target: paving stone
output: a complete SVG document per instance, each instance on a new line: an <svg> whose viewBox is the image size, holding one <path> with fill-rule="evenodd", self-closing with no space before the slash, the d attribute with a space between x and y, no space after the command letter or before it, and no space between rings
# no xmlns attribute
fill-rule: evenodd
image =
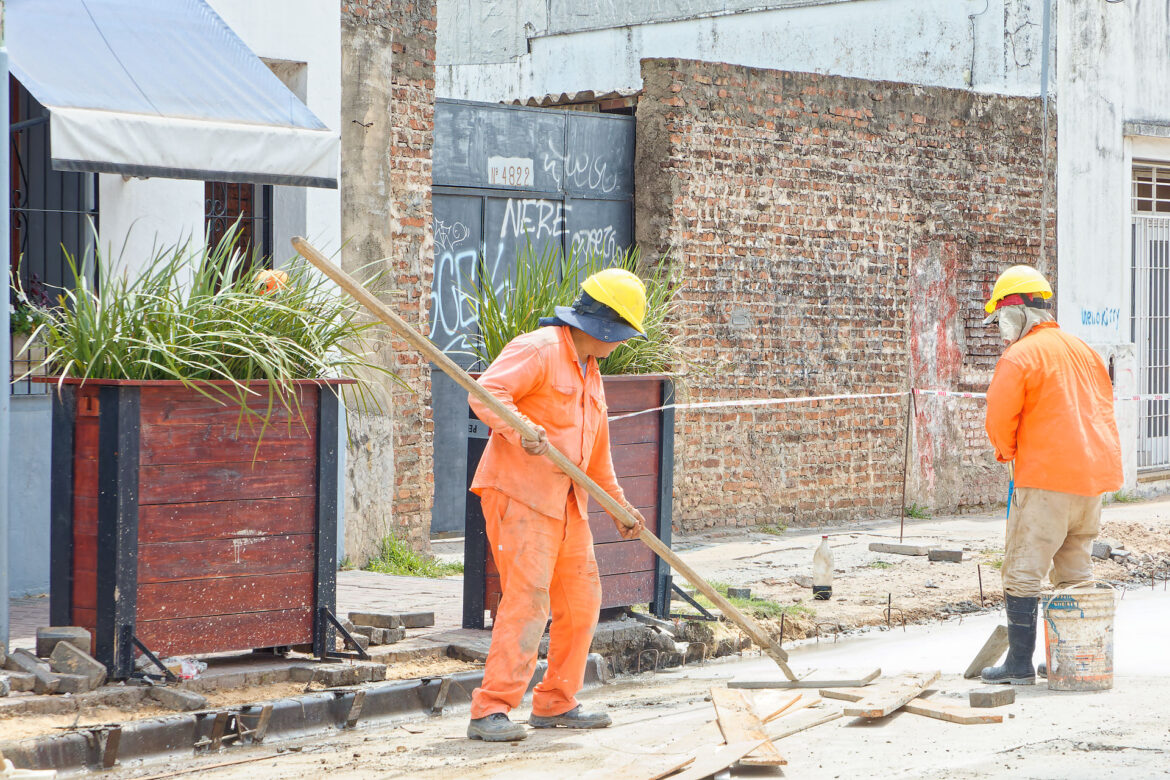
<svg viewBox="0 0 1170 780"><path fill-rule="evenodd" d="M401 615L389 613L378 613L350 612L349 617L355 624L366 625L379 628L390 629L395 629L402 625Z"/></svg>
<svg viewBox="0 0 1170 780"><path fill-rule="evenodd" d="M352 634L353 639L362 650L366 650L370 645L370 638L361 634ZM349 640L345 640L348 649Z"/></svg>
<svg viewBox="0 0 1170 780"><path fill-rule="evenodd" d="M1110 558L1112 551L1112 547L1108 542L1096 541L1093 544L1092 553L1092 557L1104 560L1108 560Z"/></svg>
<svg viewBox="0 0 1170 780"><path fill-rule="evenodd" d="M48 666L30 652L22 648L18 648L9 655L6 662L7 668L29 674L35 678L33 692L39 694L55 693L57 689L56 675L52 673Z"/></svg>
<svg viewBox="0 0 1170 780"><path fill-rule="evenodd" d="M123 709L129 709L139 705L147 699L152 688L144 686L130 686L122 684L104 686L82 697L86 707L101 706L115 707Z"/></svg>
<svg viewBox="0 0 1170 780"><path fill-rule="evenodd" d="M383 640L382 644L387 645L394 644L403 640L406 635L406 628L399 626L401 627L390 629L383 629Z"/></svg>
<svg viewBox="0 0 1170 780"><path fill-rule="evenodd" d="M83 675L89 679L89 689L95 689L103 685L107 678L107 668L91 656L68 641L59 641L51 652L50 665L53 671L60 674Z"/></svg>
<svg viewBox="0 0 1170 780"><path fill-rule="evenodd" d="M1001 686L997 687L985 687L972 690L969 694L969 703L972 708L990 708L1012 704L1015 699L1015 690L1010 686Z"/></svg>
<svg viewBox="0 0 1170 780"><path fill-rule="evenodd" d="M295 682L309 682L314 679L315 669L315 665L309 664L299 664L290 668L289 672L291 680Z"/></svg>
<svg viewBox="0 0 1170 780"><path fill-rule="evenodd" d="M192 711L206 708L208 703L206 698L199 694L182 688L163 686L156 686L150 689L150 696L166 708L177 711Z"/></svg>
<svg viewBox="0 0 1170 780"><path fill-rule="evenodd" d="M338 687L358 684L363 681L361 668L357 666L336 664L338 665L318 665L315 671L313 681L328 687Z"/></svg>
<svg viewBox="0 0 1170 780"><path fill-rule="evenodd" d="M43 658L49 658L57 644L61 642L67 642L84 652L88 653L91 647L91 634L86 628L74 626L39 627L36 632L36 656Z"/></svg>
<svg viewBox="0 0 1170 780"><path fill-rule="evenodd" d="M896 554L915 556L924 556L929 554L930 548L925 545L916 545L892 543L873 542L869 544L868 549L874 552Z"/></svg>
<svg viewBox="0 0 1170 780"><path fill-rule="evenodd" d="M74 695L86 693L93 689L89 675L64 673L59 673L54 675L56 679L56 688L55 692L58 694L70 694Z"/></svg>
<svg viewBox="0 0 1170 780"><path fill-rule="evenodd" d="M729 587L727 591L727 597L732 598L751 599L751 592L750 588L745 588Z"/></svg>
<svg viewBox="0 0 1170 780"><path fill-rule="evenodd" d="M375 632L379 632L378 635L380 637L382 629L367 625L355 625L351 631L351 633L363 635L369 637L370 637L373 642L373 636Z"/></svg>
<svg viewBox="0 0 1170 780"><path fill-rule="evenodd" d="M400 615L403 627L410 628L418 628L431 627L435 625L435 617L434 612L416 612L412 613L404 613Z"/></svg>
<svg viewBox="0 0 1170 780"><path fill-rule="evenodd" d="M343 619L339 621L346 631L353 633L356 627L354 622L348 619Z"/></svg>
<svg viewBox="0 0 1170 780"><path fill-rule="evenodd" d="M947 562L960 563L963 559L963 550L958 550L931 549L928 554L929 561L934 562Z"/></svg>
<svg viewBox="0 0 1170 780"><path fill-rule="evenodd" d="M5 697L9 696L11 689L11 684L7 675L0 675L0 697Z"/></svg>
<svg viewBox="0 0 1170 780"><path fill-rule="evenodd" d="M35 677L31 674L14 671L4 672L10 684L11 691L16 692L33 692L35 685Z"/></svg>

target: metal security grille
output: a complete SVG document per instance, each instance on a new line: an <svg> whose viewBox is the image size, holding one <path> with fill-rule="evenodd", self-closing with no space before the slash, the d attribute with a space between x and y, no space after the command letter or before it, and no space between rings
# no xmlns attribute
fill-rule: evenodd
<svg viewBox="0 0 1170 780"><path fill-rule="evenodd" d="M1132 309L1131 334L1137 353L1139 393L1148 394L1170 394L1170 165L1144 163L1134 165L1131 202L1132 216ZM1138 435L1138 468L1144 470L1170 468L1170 401L1140 401L1139 406Z"/></svg>
<svg viewBox="0 0 1170 780"><path fill-rule="evenodd" d="M97 174L57 171L52 169L49 154L49 114L14 78L10 78L10 233L9 237L12 274L33 301L40 305L55 305L61 291L74 285L74 276L68 258L72 259L93 284L95 276L94 254L98 212ZM13 336L12 378L24 376L39 365L44 356L44 348L34 345L18 356L16 352L24 343L24 337ZM14 396L47 393L47 385L34 383L27 378L12 384L10 391Z"/></svg>
<svg viewBox="0 0 1170 780"><path fill-rule="evenodd" d="M272 265L273 245L272 203L274 189L269 185L208 181L205 185L205 228L210 246L218 243L229 229L237 225L237 249L244 254L246 261L240 272L247 273L255 263L268 268Z"/></svg>

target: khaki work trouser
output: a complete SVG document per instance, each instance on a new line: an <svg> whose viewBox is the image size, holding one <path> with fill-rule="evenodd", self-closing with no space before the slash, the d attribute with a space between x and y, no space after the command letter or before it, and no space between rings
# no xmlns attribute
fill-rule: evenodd
<svg viewBox="0 0 1170 780"><path fill-rule="evenodd" d="M1102 500L1100 496L1084 496L1035 488L1021 487L1015 489L1010 516L1007 522L1004 557L1001 572L1005 594L1017 597L1035 597L1041 594L1043 581L1049 572L1052 585L1059 589L1091 578L1091 553L1093 541L1099 531Z"/></svg>

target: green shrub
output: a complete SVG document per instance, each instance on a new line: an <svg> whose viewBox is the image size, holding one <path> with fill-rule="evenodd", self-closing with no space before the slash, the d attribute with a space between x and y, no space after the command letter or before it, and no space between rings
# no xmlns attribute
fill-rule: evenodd
<svg viewBox="0 0 1170 780"><path fill-rule="evenodd" d="M391 534L382 539L378 555L370 560L365 567L366 570L385 574L437 578L464 573L463 563L445 563L412 550L406 543L397 539Z"/></svg>

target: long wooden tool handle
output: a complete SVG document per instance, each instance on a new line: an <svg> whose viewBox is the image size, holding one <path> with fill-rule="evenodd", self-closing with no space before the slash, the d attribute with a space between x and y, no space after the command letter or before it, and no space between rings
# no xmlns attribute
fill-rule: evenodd
<svg viewBox="0 0 1170 780"><path fill-rule="evenodd" d="M486 389L475 381L427 338L414 329L352 277L330 261L303 238L295 236L291 243L297 251L386 324L396 333L495 413L525 438L535 439L538 435L533 426L502 403ZM727 617L738 626L777 663L789 680L797 679L786 663L788 654L755 622L740 612L723 596L650 531L644 528L637 537L675 570L680 573ZM611 515L628 528L636 526L636 519L566 456L550 444L546 456L576 483L582 487Z"/></svg>

